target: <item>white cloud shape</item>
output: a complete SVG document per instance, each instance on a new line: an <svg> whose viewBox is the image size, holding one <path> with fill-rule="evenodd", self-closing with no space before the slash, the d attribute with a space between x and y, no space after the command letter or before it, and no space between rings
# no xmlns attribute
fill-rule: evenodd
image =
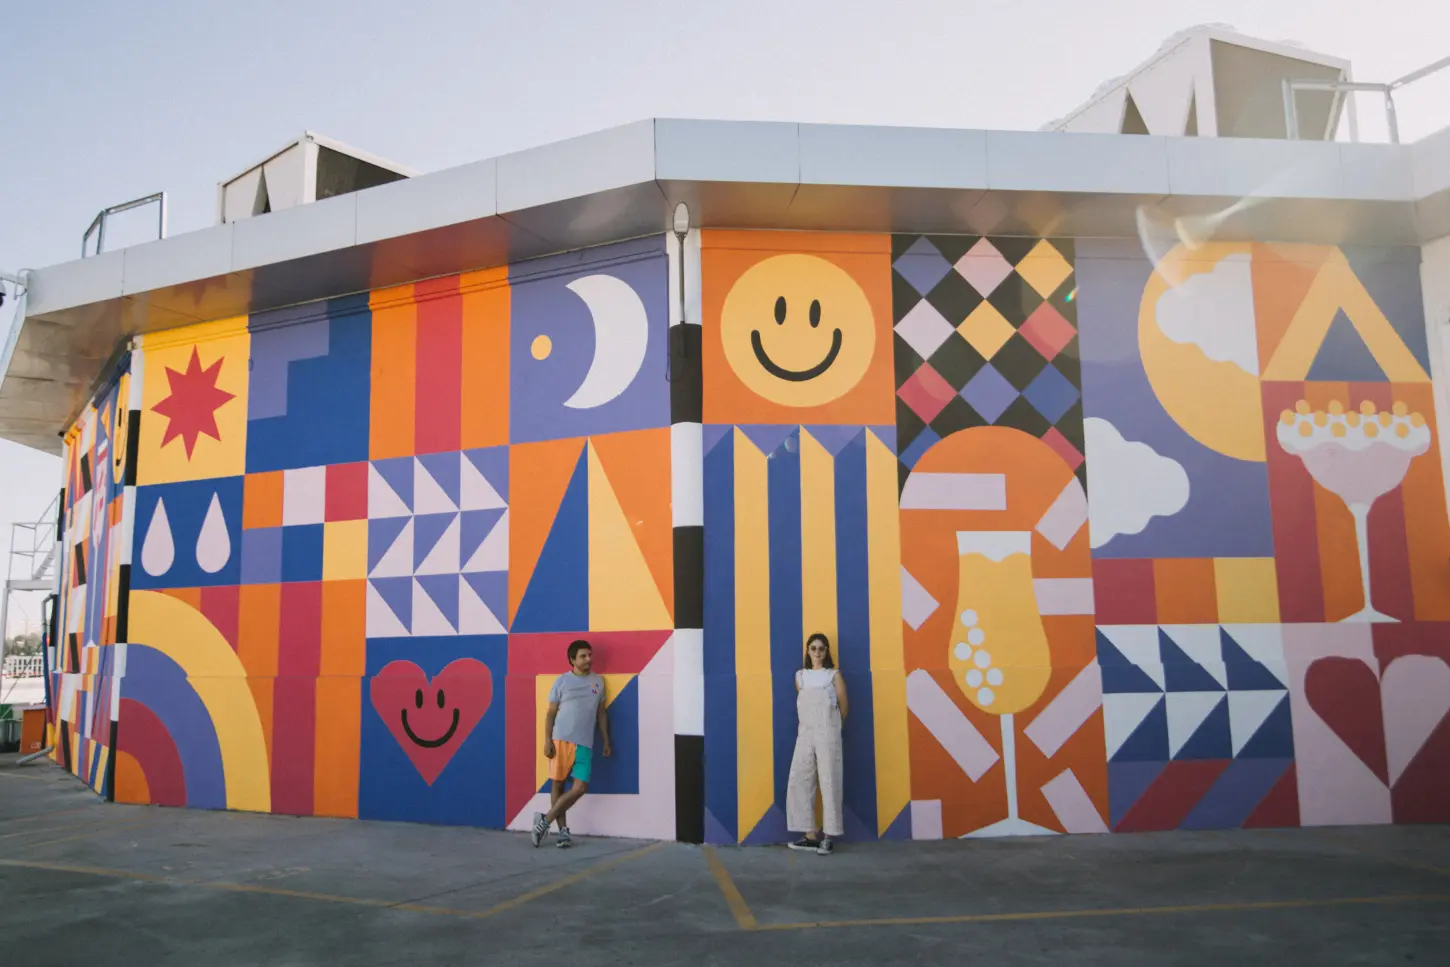
<svg viewBox="0 0 1450 967"><path fill-rule="evenodd" d="M1156 452L1149 444L1126 440L1112 423L1100 418L1086 418L1084 422L1086 453L1089 469L1089 521L1091 546L1098 549L1119 534L1139 534L1154 516L1172 516L1186 505L1190 492L1188 475L1178 462Z"/></svg>
<svg viewBox="0 0 1450 967"><path fill-rule="evenodd" d="M1155 312L1157 324L1165 336L1175 343L1195 345L1212 361L1232 363L1251 375L1259 374L1250 254L1246 252L1227 255L1209 272L1193 275L1178 286L1167 289L1159 298Z"/></svg>

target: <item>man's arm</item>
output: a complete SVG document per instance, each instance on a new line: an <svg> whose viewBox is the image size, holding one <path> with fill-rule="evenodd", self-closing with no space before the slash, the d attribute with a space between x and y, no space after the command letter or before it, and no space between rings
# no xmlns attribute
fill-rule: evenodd
<svg viewBox="0 0 1450 967"><path fill-rule="evenodd" d="M602 696L597 709L597 723L601 734L603 753L604 757L610 757L612 753L612 747L610 737L606 704Z"/></svg>
<svg viewBox="0 0 1450 967"><path fill-rule="evenodd" d="M555 753L555 749L552 737L555 721L559 706L557 702L550 702L547 708L544 730L544 741L543 745L545 757L552 759Z"/></svg>

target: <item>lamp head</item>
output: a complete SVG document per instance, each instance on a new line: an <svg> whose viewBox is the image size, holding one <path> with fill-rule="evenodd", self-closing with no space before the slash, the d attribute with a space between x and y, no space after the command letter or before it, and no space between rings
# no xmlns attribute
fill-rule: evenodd
<svg viewBox="0 0 1450 967"><path fill-rule="evenodd" d="M682 237L686 235L690 228L690 215L688 207L685 203L681 202L675 207L673 217L673 230L676 235Z"/></svg>

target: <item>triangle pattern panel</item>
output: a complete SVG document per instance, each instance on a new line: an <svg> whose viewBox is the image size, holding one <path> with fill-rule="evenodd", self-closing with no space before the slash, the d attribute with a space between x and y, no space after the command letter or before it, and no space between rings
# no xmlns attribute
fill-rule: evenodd
<svg viewBox="0 0 1450 967"><path fill-rule="evenodd" d="M459 632L467 635L504 633L505 629L501 619L507 608L507 574L503 572L487 572L459 575Z"/></svg>
<svg viewBox="0 0 1450 967"><path fill-rule="evenodd" d="M476 554L487 538L491 535L507 513L506 509L501 507L496 509L472 510L464 510L460 516L460 560L464 562L464 570L506 570L507 560L507 550L505 544L501 567L489 568L471 566Z"/></svg>
<svg viewBox="0 0 1450 967"><path fill-rule="evenodd" d="M448 493L443 482L440 482L422 458L415 458L414 471L414 513L421 514L453 513L458 511L457 501ZM434 456L452 457L456 461L458 454L443 454ZM453 480L453 490L457 492L456 476ZM435 460L431 461L436 469L439 463ZM449 476L445 472L445 480ZM456 463L454 469L456 475Z"/></svg>
<svg viewBox="0 0 1450 967"><path fill-rule="evenodd" d="M1230 723L1230 709L1226 696L1214 696L1217 700L1199 725L1177 751L1172 750L1172 718L1175 706L1186 693L1174 693L1167 696L1170 715L1170 751L1174 751L1174 758L1178 760L1189 759L1227 759L1232 757L1232 747Z"/></svg>
<svg viewBox="0 0 1450 967"><path fill-rule="evenodd" d="M465 511L482 511L502 508L507 505L504 498L472 459L465 456L460 466L460 484L459 507Z"/></svg>
<svg viewBox="0 0 1450 967"><path fill-rule="evenodd" d="M1152 626L1099 628L1096 632L1098 662L1101 668L1104 692L1160 692L1164 691L1163 670L1159 660L1156 629Z"/></svg>
<svg viewBox="0 0 1450 967"><path fill-rule="evenodd" d="M672 623L668 610L597 453L592 445L588 447L589 561L589 630L601 631L669 628Z"/></svg>
<svg viewBox="0 0 1450 967"><path fill-rule="evenodd" d="M499 517L486 536L471 553L466 554L462 570L466 573L485 572L507 572L509 555L509 513L506 509ZM464 536L469 534L467 519L470 514L489 513L485 512L464 512Z"/></svg>
<svg viewBox="0 0 1450 967"><path fill-rule="evenodd" d="M493 493L497 495L502 503L507 503L509 491L509 466L508 451L506 447L466 450L463 454L464 461L460 468L466 479L470 479L473 471L481 475ZM463 509L488 509L484 507L466 507ZM471 486L477 491L477 485L475 481Z"/></svg>
<svg viewBox="0 0 1450 967"><path fill-rule="evenodd" d="M437 575L411 580L413 618L410 631L415 636L452 636L457 634L456 618L457 604L457 585L455 576ZM453 615L452 621L444 609L450 609L449 586L451 586L451 608ZM424 586L424 581L428 581L430 586Z"/></svg>
<svg viewBox="0 0 1450 967"><path fill-rule="evenodd" d="M1232 737L1233 755L1238 756L1260 730L1280 705L1285 703L1287 691L1236 691L1229 694L1228 701Z"/></svg>
<svg viewBox="0 0 1450 967"><path fill-rule="evenodd" d="M412 458L403 457L377 461L370 463L369 498L369 517L410 515L413 511L414 481L415 475ZM379 507L374 510L374 493L376 489Z"/></svg>
<svg viewBox="0 0 1450 967"><path fill-rule="evenodd" d="M1106 692L1103 704L1107 758L1115 760L1122 746L1136 732L1156 706L1162 703L1161 692L1129 692L1115 694Z"/></svg>
<svg viewBox="0 0 1450 967"><path fill-rule="evenodd" d="M414 523L412 517L372 519L368 523L368 543L369 577L395 577L412 575L413 567Z"/></svg>
<svg viewBox="0 0 1450 967"><path fill-rule="evenodd" d="M417 543L414 556L418 562L414 573L421 575L458 574L461 568L460 553L460 526L458 514L415 518L417 530ZM432 535L441 524L442 530L435 539Z"/></svg>
<svg viewBox="0 0 1450 967"><path fill-rule="evenodd" d="M457 509L460 501L460 464L465 461L461 453L452 452L419 455L416 459L419 466L423 468L431 480L436 483L450 503L453 509Z"/></svg>
<svg viewBox="0 0 1450 967"><path fill-rule="evenodd" d="M1224 691L1224 686L1213 675L1181 649L1169 636L1167 630L1159 628L1159 647L1165 675L1165 687L1168 692L1201 692Z"/></svg>
<svg viewBox="0 0 1450 967"><path fill-rule="evenodd" d="M1142 761L1163 762L1169 760L1168 743L1168 722L1165 702L1163 696L1155 696L1151 704L1146 696L1133 696L1148 708L1139 722L1118 744L1116 751L1111 754L1113 761ZM1105 695L1105 711L1107 706Z"/></svg>
<svg viewBox="0 0 1450 967"><path fill-rule="evenodd" d="M1169 746L1169 757L1176 759L1188 742L1205 722L1216 707L1224 702L1224 694L1220 692L1170 692L1165 695ZM1231 743L1226 739L1224 745L1226 754ZM1226 715L1223 724L1226 733L1228 724Z"/></svg>
<svg viewBox="0 0 1450 967"><path fill-rule="evenodd" d="M1287 687L1269 668L1249 655L1229 634L1227 630L1223 630L1221 634L1224 663L1226 667L1228 688L1233 691L1253 691L1257 690L1282 691Z"/></svg>
<svg viewBox="0 0 1450 967"><path fill-rule="evenodd" d="M367 608L368 636L375 637L408 635L412 622L413 611L412 580L410 576L369 579L369 592ZM397 629L390 635L384 634L382 629L393 626ZM379 630L375 633L375 624Z"/></svg>
<svg viewBox="0 0 1450 967"><path fill-rule="evenodd" d="M1287 692L1258 729L1237 754L1239 758L1287 759L1293 757L1294 745L1291 710Z"/></svg>

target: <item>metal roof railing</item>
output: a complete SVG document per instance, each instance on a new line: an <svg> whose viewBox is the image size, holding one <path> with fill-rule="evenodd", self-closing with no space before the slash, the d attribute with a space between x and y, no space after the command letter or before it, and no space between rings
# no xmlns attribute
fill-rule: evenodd
<svg viewBox="0 0 1450 967"><path fill-rule="evenodd" d="M1400 144L1398 121L1393 95L1396 90L1450 66L1450 55L1429 65L1388 83L1375 83L1297 79L1286 78L1283 82L1283 96L1287 137L1295 141L1300 138L1296 96L1299 91L1326 91L1334 94L1334 102L1329 113L1332 124L1337 115L1340 100L1344 95L1359 92L1380 93L1384 98L1390 143ZM1349 138L1356 143L1359 139L1358 122L1354 101L1350 98L1348 105ZM1326 140L1332 140L1333 132L1326 132Z"/></svg>
<svg viewBox="0 0 1450 967"><path fill-rule="evenodd" d="M103 209L95 217L83 236L82 249L82 259L92 254L100 254L104 249L106 222L110 216L153 203L158 203L158 239L166 238L167 229L166 222L166 192L159 192ZM97 235L96 253L88 253L90 240L93 235Z"/></svg>

